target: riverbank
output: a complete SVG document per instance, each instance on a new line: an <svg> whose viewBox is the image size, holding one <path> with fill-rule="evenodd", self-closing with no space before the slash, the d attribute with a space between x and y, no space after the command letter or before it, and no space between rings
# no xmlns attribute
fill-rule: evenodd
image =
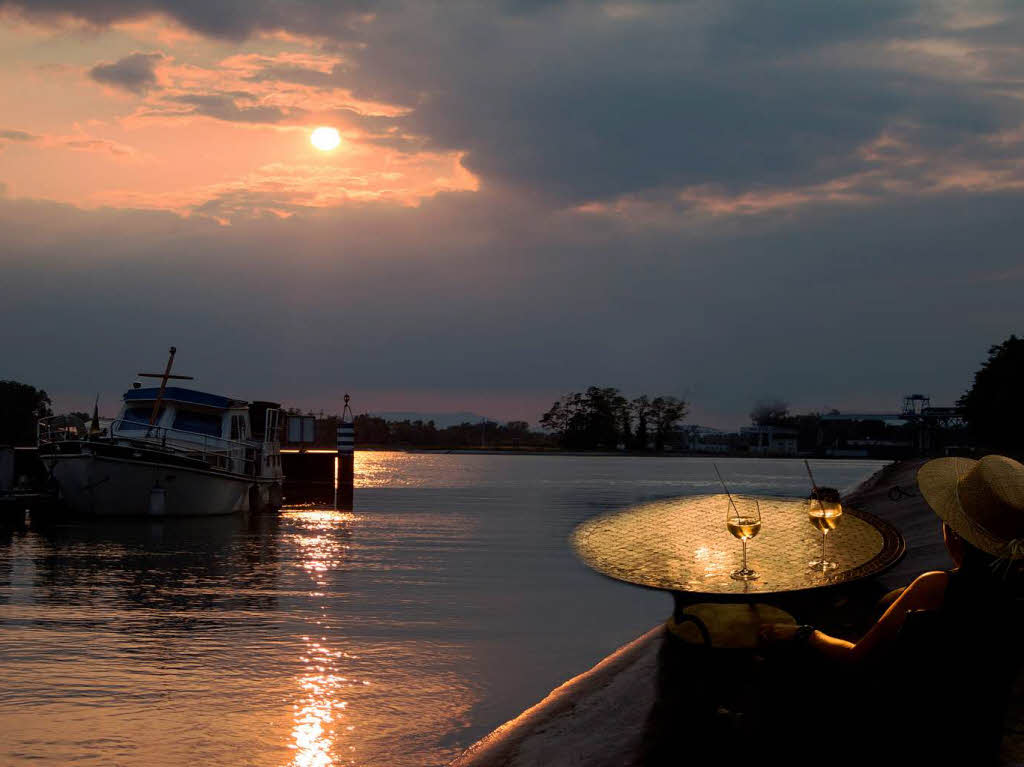
<svg viewBox="0 0 1024 767"><path fill-rule="evenodd" d="M606 457L674 458L733 459L786 460L841 461L862 460L875 462L895 459L890 455L846 455L788 454L770 453L762 454L737 451L723 452L701 452L681 450L647 451L625 450L571 450L554 447L462 447L456 448L401 446L359 443L356 451L375 452L397 452L413 454L440 455L446 454L459 455L494 455L511 456L515 455L530 456L544 455L550 456ZM326 443L322 445L306 445L304 449L329 449L333 446ZM290 449L300 445L289 445Z"/></svg>
<svg viewBox="0 0 1024 767"><path fill-rule="evenodd" d="M451 763L451 767L539 767L556 764L613 767L643 764L650 734L651 712L658 700L658 666L665 639L663 627L657 626L609 656L595 667L558 687L540 702L486 736ZM924 460L892 463L868 478L844 498L845 503L881 517L899 529L907 541L907 552L901 563L877 579L870 597L906 584L923 571L950 567L935 515L917 492L916 473ZM859 633L871 618L868 600L842 597L837 603L825 606L834 612L829 630L841 635ZM1024 717L1021 702L1024 686L1018 678L1004 739L1004 765L1024 765L1024 736L1015 730Z"/></svg>

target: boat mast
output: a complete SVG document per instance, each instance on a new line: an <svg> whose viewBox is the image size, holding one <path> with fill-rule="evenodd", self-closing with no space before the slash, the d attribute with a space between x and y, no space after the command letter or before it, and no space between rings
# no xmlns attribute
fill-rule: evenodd
<svg viewBox="0 0 1024 767"><path fill-rule="evenodd" d="M155 401L149 424L151 426L155 425L159 413L159 409L163 399L168 379L193 380L193 376L171 375L171 371L176 351L176 347L172 346L169 350L169 358L165 370L163 374L147 373L138 373L138 377L147 377L160 378L161 381L157 397Z"/></svg>

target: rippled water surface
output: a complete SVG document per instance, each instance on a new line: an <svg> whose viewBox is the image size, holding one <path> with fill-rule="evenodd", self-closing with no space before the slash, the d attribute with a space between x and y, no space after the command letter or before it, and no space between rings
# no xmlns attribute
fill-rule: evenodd
<svg viewBox="0 0 1024 767"><path fill-rule="evenodd" d="M594 575L575 560L565 540L575 525L593 515L654 499L716 490L709 459L358 453L355 511L295 506L279 513L215 519L4 521L0 549L0 764L162 765L441 765L479 737L668 615L671 599ZM802 463L796 461L721 459L718 463L735 491L798 495L808 488ZM815 462L818 482L848 488L881 467L880 462Z"/></svg>

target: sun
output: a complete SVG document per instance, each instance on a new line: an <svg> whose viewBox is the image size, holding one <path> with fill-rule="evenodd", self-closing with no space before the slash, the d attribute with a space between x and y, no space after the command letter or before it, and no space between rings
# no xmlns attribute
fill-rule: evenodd
<svg viewBox="0 0 1024 767"><path fill-rule="evenodd" d="M322 127L315 128L310 136L310 140L312 145L319 150L324 151L329 151L334 149L339 146L341 139L339 132L334 127Z"/></svg>

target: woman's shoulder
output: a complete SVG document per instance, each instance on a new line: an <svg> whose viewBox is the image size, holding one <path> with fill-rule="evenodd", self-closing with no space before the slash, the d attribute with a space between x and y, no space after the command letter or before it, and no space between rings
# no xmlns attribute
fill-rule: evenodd
<svg viewBox="0 0 1024 767"><path fill-rule="evenodd" d="M905 609L937 609L942 606L951 575L948 571L939 570L926 572L916 578L906 590L902 596L901 600Z"/></svg>
<svg viewBox="0 0 1024 767"><path fill-rule="evenodd" d="M950 571L946 570L935 570L926 572L920 575L912 582L911 586L926 587L934 587L947 585L952 575Z"/></svg>

